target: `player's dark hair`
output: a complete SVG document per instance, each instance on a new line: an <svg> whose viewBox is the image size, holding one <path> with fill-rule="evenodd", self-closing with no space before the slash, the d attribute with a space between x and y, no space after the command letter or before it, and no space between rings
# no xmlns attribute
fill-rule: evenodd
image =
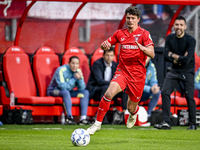
<svg viewBox="0 0 200 150"><path fill-rule="evenodd" d="M115 51L114 47L112 47L108 50L104 50L103 56L104 55L107 53L105 52L111 52L115 53Z"/></svg>
<svg viewBox="0 0 200 150"><path fill-rule="evenodd" d="M182 16L178 16L178 18L177 16L175 20L184 20L184 21L186 25L186 21L184 17Z"/></svg>
<svg viewBox="0 0 200 150"><path fill-rule="evenodd" d="M141 13L139 9L135 6L132 6L128 7L125 11L126 16L127 14L128 13L132 15L136 15L139 19L141 14Z"/></svg>
<svg viewBox="0 0 200 150"><path fill-rule="evenodd" d="M79 60L79 62L80 62L79 58L76 56L71 56L69 59L69 64L72 60L73 59L75 58Z"/></svg>

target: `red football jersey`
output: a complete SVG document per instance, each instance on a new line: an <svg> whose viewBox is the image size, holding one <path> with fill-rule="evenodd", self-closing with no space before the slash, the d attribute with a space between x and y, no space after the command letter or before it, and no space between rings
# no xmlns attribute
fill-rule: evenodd
<svg viewBox="0 0 200 150"><path fill-rule="evenodd" d="M113 45L117 43L120 43L121 45L119 57L119 64L117 69L123 71L127 77L131 80L135 82L139 82L139 79L143 79L146 78L145 59L146 61L147 56L144 52L140 50L135 42L136 41L142 45L146 47L153 45L154 47L154 44L151 37L149 32L139 26L138 27L134 32L130 33L128 32L128 28L124 29L117 30L111 37L107 39L110 44Z"/></svg>

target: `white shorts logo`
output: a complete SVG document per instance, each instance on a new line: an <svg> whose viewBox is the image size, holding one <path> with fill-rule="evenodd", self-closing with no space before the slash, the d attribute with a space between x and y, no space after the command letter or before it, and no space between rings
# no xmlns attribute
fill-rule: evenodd
<svg viewBox="0 0 200 150"><path fill-rule="evenodd" d="M119 75L120 77L120 74L116 74L113 78L113 79L117 79L118 77Z"/></svg>

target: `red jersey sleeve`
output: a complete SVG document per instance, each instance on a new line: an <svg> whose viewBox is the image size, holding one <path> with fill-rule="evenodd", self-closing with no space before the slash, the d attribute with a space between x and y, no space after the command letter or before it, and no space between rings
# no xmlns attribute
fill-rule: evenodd
<svg viewBox="0 0 200 150"><path fill-rule="evenodd" d="M147 47L151 45L154 46L154 44L150 34L149 31L146 31L143 35L143 44L146 48Z"/></svg>
<svg viewBox="0 0 200 150"><path fill-rule="evenodd" d="M115 45L116 43L120 43L119 42L117 37L118 33L119 30L117 30L112 36L107 39L108 42L112 44L110 45Z"/></svg>

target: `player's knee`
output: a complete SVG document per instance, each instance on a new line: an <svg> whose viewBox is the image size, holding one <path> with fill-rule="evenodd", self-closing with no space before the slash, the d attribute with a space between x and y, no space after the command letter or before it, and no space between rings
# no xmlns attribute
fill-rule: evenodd
<svg viewBox="0 0 200 150"><path fill-rule="evenodd" d="M112 99L114 97L114 93L113 92L109 90L110 91L106 91L105 96L108 98Z"/></svg>
<svg viewBox="0 0 200 150"><path fill-rule="evenodd" d="M87 90L83 90L82 93L84 96L85 97L89 97L89 91Z"/></svg>
<svg viewBox="0 0 200 150"><path fill-rule="evenodd" d="M162 96L168 96L172 93L170 91L166 90L162 90L161 93Z"/></svg>
<svg viewBox="0 0 200 150"><path fill-rule="evenodd" d="M61 97L65 97L70 96L70 92L67 90L63 90L59 93L63 96Z"/></svg>

